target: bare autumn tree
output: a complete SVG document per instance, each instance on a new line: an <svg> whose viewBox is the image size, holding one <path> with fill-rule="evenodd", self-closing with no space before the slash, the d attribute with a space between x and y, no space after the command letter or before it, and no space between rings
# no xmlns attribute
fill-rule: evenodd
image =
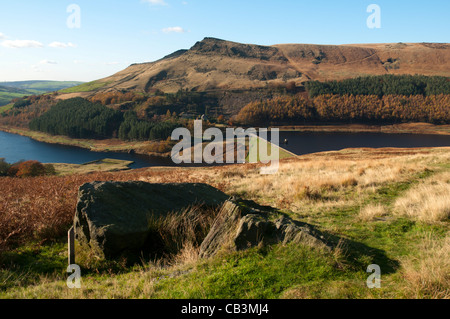
<svg viewBox="0 0 450 319"><path fill-rule="evenodd" d="M279 122L279 123L283 122L304 121L313 119L314 114L312 109L304 97L298 96L283 96L277 97L267 100L263 100L250 103L242 109L236 118L237 121L243 124L250 125L255 125Z"/></svg>
<svg viewBox="0 0 450 319"><path fill-rule="evenodd" d="M12 175L18 177L29 177L42 176L46 174L46 170L45 166L41 163L37 161L26 161L16 165L12 166L10 170L9 175Z"/></svg>
<svg viewBox="0 0 450 319"><path fill-rule="evenodd" d="M347 95L326 94L318 96L309 102L299 96L285 96L250 103L242 109L236 118L238 122L248 125L255 125L271 123L303 123L307 121L334 122L343 122L347 123L360 122L380 123L401 122L426 122L440 124L450 123L450 95L443 94L426 96L420 95L386 95L381 98L375 95Z"/></svg>

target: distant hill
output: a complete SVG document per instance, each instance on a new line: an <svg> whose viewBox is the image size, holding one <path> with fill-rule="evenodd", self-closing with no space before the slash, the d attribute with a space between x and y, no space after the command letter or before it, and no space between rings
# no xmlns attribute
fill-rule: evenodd
<svg viewBox="0 0 450 319"><path fill-rule="evenodd" d="M177 92L181 89L200 92L260 89L273 85L294 82L301 87L305 82L313 80L339 80L371 75L396 74L413 74L450 76L450 45L445 43L412 43L333 45L287 44L268 46L238 43L212 38L206 38L187 50L180 50L157 61L149 63L133 64L124 70L106 78L62 91L70 97L77 96L87 96L91 93L122 90L127 91L151 92L157 90L167 93Z"/></svg>
<svg viewBox="0 0 450 319"><path fill-rule="evenodd" d="M29 92L25 90L10 87L0 86L0 106L3 106L9 104L9 103L12 99L21 97L27 95Z"/></svg>
<svg viewBox="0 0 450 319"><path fill-rule="evenodd" d="M13 99L18 98L29 95L40 94L57 91L67 88L80 85L83 82L69 81L19 81L17 82L0 82L0 106L6 105Z"/></svg>
<svg viewBox="0 0 450 319"><path fill-rule="evenodd" d="M30 91L45 92L51 92L79 85L84 82L70 81L18 81L16 82L0 82L0 86L4 86L22 89Z"/></svg>

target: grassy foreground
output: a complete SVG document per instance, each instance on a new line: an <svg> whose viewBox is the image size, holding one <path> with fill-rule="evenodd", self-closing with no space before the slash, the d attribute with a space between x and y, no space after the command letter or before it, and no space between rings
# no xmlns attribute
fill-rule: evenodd
<svg viewBox="0 0 450 319"><path fill-rule="evenodd" d="M213 168L158 168L109 173L97 173L27 179L0 178L0 298L303 298L450 298L450 148L401 150L397 149L356 149L310 155L283 160L277 175L259 175L259 166L251 164ZM296 245L261 247L242 252L227 252L208 260L198 259L198 248L186 240L178 253L163 260L144 261L139 265L127 266L124 261L98 262L77 246L78 262L82 269L82 289L68 289L66 283L67 249L65 237L75 210L77 189L82 183L96 180L138 180L152 182L204 182L216 187L227 193L277 208L294 218L314 225L339 244L332 252ZM366 271L370 264L378 264L382 272L381 289L369 289L365 283L369 275Z"/></svg>

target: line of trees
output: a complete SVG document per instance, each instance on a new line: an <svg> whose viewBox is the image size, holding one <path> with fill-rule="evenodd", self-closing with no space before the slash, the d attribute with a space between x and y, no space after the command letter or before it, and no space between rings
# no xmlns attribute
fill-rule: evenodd
<svg viewBox="0 0 450 319"><path fill-rule="evenodd" d="M123 120L123 114L119 111L113 110L99 104L95 104L81 98L73 98L58 103L47 112L38 118L31 121L29 125L30 129L45 132L54 135L62 135L74 138L105 138L117 135L117 132Z"/></svg>
<svg viewBox="0 0 450 319"><path fill-rule="evenodd" d="M168 116L160 117L158 121L151 121L139 119L135 111L128 111L124 113L120 111L111 109L98 103L93 103L82 98L73 98L58 103L47 112L30 122L29 127L31 130L40 131L54 135L61 135L68 136L72 138L106 138L117 137L123 140L137 140L141 141L150 140L166 140L171 134L174 129L184 125L178 119Z"/></svg>
<svg viewBox="0 0 450 319"><path fill-rule="evenodd" d="M294 96L281 96L266 100L255 101L250 103L241 110L236 119L240 123L247 125L255 125L271 123L281 123L294 121L299 122L308 121L316 117L316 113L317 113L307 100L298 95Z"/></svg>
<svg viewBox="0 0 450 319"><path fill-rule="evenodd" d="M311 99L321 95L333 94L338 95L375 95L379 97L387 95L420 95L427 96L443 94L450 94L450 78L437 76L407 75L384 75L380 76L361 77L339 81L331 81L325 82L313 81L307 82L305 85Z"/></svg>
<svg viewBox="0 0 450 319"><path fill-rule="evenodd" d="M175 120L168 120L161 122L150 122L143 120L138 119L137 114L133 111L127 111L124 116L124 120L119 129L119 138L123 140L155 140L166 139L171 136L173 130L181 126L183 124Z"/></svg>
<svg viewBox="0 0 450 319"><path fill-rule="evenodd" d="M385 123L408 122L425 122L437 124L445 124L450 123L450 95L445 95L444 94L427 96L419 95L403 96L405 95L386 95L381 98L373 95L366 96L360 95L355 96L349 95L325 95L315 98L313 102L319 119L323 121L365 122Z"/></svg>
<svg viewBox="0 0 450 319"><path fill-rule="evenodd" d="M351 122L384 123L413 122L425 122L437 124L450 124L450 95L443 94L426 96L420 95L405 96L401 95L388 95L381 97L374 95L337 95L327 94L308 100L300 96L284 96L262 101L252 102L242 109L236 118L239 123L246 125L260 125L274 123L336 122L353 123Z"/></svg>

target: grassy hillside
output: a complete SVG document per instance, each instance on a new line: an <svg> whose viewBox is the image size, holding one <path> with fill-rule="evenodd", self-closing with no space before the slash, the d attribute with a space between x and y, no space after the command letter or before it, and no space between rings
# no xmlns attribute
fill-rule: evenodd
<svg viewBox="0 0 450 319"><path fill-rule="evenodd" d="M65 88L60 90L60 93L73 93L86 92L95 91L107 85L109 83L104 83L96 81L91 82L79 84L75 86L69 88Z"/></svg>
<svg viewBox="0 0 450 319"><path fill-rule="evenodd" d="M5 212L0 217L0 298L7 298L290 298L450 298L450 229L449 224L450 148L405 150L395 149L355 149L307 155L296 159L283 160L278 175L260 175L257 165L244 165L210 168L155 168L112 173L97 173L28 179L0 178L1 209ZM312 224L339 245L332 251L328 252L294 244L262 247L240 252L227 252L207 260L199 260L197 247L185 242L179 254L160 260L143 261L141 265L127 266L121 261L111 262L99 262L77 247L77 262L82 268L82 288L71 290L65 285L67 252L66 233L72 221L79 185L93 181L115 180L120 181L137 180L155 183L186 182L204 182L216 187L227 193L270 206L290 215L294 219ZM367 268L371 263L381 266L381 289L370 289L366 286Z"/></svg>
<svg viewBox="0 0 450 319"><path fill-rule="evenodd" d="M157 90L172 94L180 89L199 92L215 90L245 90L258 89L294 82L299 86L308 81L342 80L362 76L391 74L398 75L411 75L418 74L427 75L450 76L450 44L408 43L365 45L330 45L286 44L267 46L239 43L210 38L197 42L190 50L182 50L152 63L133 64L126 69L106 78L96 81L94 88L98 89L100 82L104 85L100 91L117 90L132 90L142 92ZM84 92L87 87L78 92Z"/></svg>
<svg viewBox="0 0 450 319"><path fill-rule="evenodd" d="M239 43L212 38L205 38L188 50L180 50L154 62L133 64L121 71L108 77L75 87L59 91L58 99L66 99L76 97L91 98L100 94L130 93L162 96L166 94L176 95L180 93L187 95L203 94L205 100L198 104L191 102L191 109L183 108L182 112L192 113L192 109L200 109L208 106L209 115L214 114L223 115L227 118L237 115L242 108L252 101L269 99L287 92L305 94L305 83L313 81L338 81L363 77L393 75L416 75L450 77L450 44L412 43L337 45L287 44L267 46ZM170 111L180 113L175 104Z"/></svg>

